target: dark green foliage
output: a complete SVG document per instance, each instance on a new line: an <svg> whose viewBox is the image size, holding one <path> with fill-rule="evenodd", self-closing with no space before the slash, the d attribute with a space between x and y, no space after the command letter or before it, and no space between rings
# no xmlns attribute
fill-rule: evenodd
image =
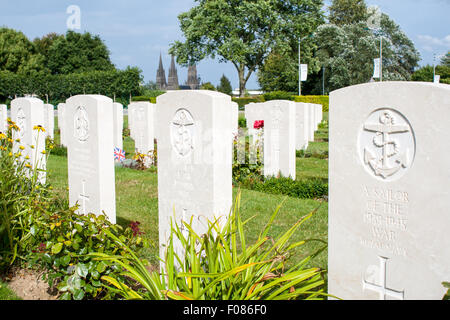
<svg viewBox="0 0 450 320"><path fill-rule="evenodd" d="M330 13L328 17L330 23L337 25L342 25L356 23L364 21L368 21L367 20L369 16L367 10L367 6L364 0L333 0L331 5L329 8Z"/></svg>
<svg viewBox="0 0 450 320"><path fill-rule="evenodd" d="M239 117L238 120L238 127L241 128L246 128L247 126L247 122L245 117Z"/></svg>
<svg viewBox="0 0 450 320"><path fill-rule="evenodd" d="M200 90L204 90L216 91L216 89L214 85L210 82L208 82L201 84Z"/></svg>
<svg viewBox="0 0 450 320"><path fill-rule="evenodd" d="M68 31L64 37L57 37L48 49L48 62L47 67L52 74L65 74L95 71L108 71L116 69L110 60L108 49L99 36L94 36L87 32L83 34L77 33L73 31Z"/></svg>
<svg viewBox="0 0 450 320"><path fill-rule="evenodd" d="M427 65L416 70L412 76L412 81L433 82L433 66ZM450 84L450 66L439 65L435 67L435 74L440 75L440 82L443 83Z"/></svg>
<svg viewBox="0 0 450 320"><path fill-rule="evenodd" d="M60 102L63 102L71 96L79 94L101 94L113 98L115 96L117 101L127 104L130 95L139 95L141 91L140 84L142 78L140 69L128 67L124 70L94 71L85 73L76 73L64 75L52 75L45 73L35 73L31 75L17 74L6 71L0 72L0 101L6 101L9 97L20 96L27 94L33 93L46 102L47 96L50 104L56 105Z"/></svg>
<svg viewBox="0 0 450 320"><path fill-rule="evenodd" d="M285 177L272 177L264 179L264 181L250 178L243 180L240 185L244 188L267 193L287 195L293 197L310 199L317 198L321 198L328 195L328 184L319 179L309 180L295 180Z"/></svg>
<svg viewBox="0 0 450 320"><path fill-rule="evenodd" d="M252 102L256 103L265 101L263 96L254 96L252 97L241 97L237 98L233 97L232 100L233 101L237 103L238 103L240 111L241 110L243 110L245 105L246 105Z"/></svg>
<svg viewBox="0 0 450 320"><path fill-rule="evenodd" d="M217 87L217 91L230 95L232 94L232 87L230 82L228 78L224 75L222 75L222 76L220 79L220 83Z"/></svg>
<svg viewBox="0 0 450 320"><path fill-rule="evenodd" d="M300 96L295 96L294 99L295 102L301 102L308 103L321 104L323 107L323 112L328 112L329 110L329 96L322 96L318 95L318 96L309 95L303 96L304 95Z"/></svg>
<svg viewBox="0 0 450 320"><path fill-rule="evenodd" d="M294 100L294 97L295 93L292 93L284 91L274 91L270 92L264 93L264 99L265 101L274 100Z"/></svg>
<svg viewBox="0 0 450 320"><path fill-rule="evenodd" d="M147 102L156 103L156 97L146 96L134 96L133 98L132 96L132 101L135 102L143 101Z"/></svg>

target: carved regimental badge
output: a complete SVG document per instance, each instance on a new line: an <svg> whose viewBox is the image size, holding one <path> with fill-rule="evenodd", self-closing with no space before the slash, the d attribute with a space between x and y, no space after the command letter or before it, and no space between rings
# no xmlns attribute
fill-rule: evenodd
<svg viewBox="0 0 450 320"><path fill-rule="evenodd" d="M74 117L74 135L77 140L82 143L86 141L89 137L89 120L88 115L84 107L80 106L79 106L76 111Z"/></svg>
<svg viewBox="0 0 450 320"><path fill-rule="evenodd" d="M193 142L194 128L195 124L192 116L188 110L184 109L179 109L175 114L172 121L171 126L171 139L172 145L176 153L183 157L189 155L193 149Z"/></svg>
<svg viewBox="0 0 450 320"><path fill-rule="evenodd" d="M374 110L362 126L359 138L359 150L361 159L367 171L375 177L384 181L389 181L394 180L402 176L412 164L415 154L415 140L414 133L407 119L401 113L389 108Z"/></svg>
<svg viewBox="0 0 450 320"><path fill-rule="evenodd" d="M17 115L17 125L19 129L18 135L21 140L25 135L25 133L27 126L27 121L25 113L22 108L21 106L18 110Z"/></svg>

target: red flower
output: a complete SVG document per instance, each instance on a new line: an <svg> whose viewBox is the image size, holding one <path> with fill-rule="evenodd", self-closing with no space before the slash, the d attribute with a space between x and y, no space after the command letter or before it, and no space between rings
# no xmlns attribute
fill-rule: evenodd
<svg viewBox="0 0 450 320"><path fill-rule="evenodd" d="M141 232L139 227L140 223L141 222L136 221L133 221L130 223L130 227L133 233L133 236L140 235L144 233L142 232Z"/></svg>
<svg viewBox="0 0 450 320"><path fill-rule="evenodd" d="M264 127L264 120L256 120L254 123L254 129L259 129Z"/></svg>

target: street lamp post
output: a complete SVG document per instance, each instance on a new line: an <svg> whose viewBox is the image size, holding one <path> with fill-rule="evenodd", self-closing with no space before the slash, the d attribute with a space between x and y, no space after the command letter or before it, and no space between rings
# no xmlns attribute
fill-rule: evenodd
<svg viewBox="0 0 450 320"><path fill-rule="evenodd" d="M300 54L301 46L301 41L302 41L307 38L311 38L313 35L311 34L302 38L299 37L298 44L298 77L299 87L298 92L300 97L301 95L301 52Z"/></svg>

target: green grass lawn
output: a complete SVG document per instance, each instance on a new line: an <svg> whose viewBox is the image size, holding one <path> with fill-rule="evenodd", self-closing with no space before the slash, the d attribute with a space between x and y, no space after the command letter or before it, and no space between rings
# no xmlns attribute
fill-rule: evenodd
<svg viewBox="0 0 450 320"><path fill-rule="evenodd" d="M275 236L287 230L299 219L313 210L319 208L315 215L302 226L292 240L319 239L327 242L328 218L328 203L309 199L301 199L279 195L268 194L250 190L241 189L241 206L240 210L243 220L253 217L247 224L245 228L248 243L255 241L273 212L280 203L284 202L269 236ZM119 167L115 167L116 191L116 207L117 223L123 226L128 226L131 221L139 221L146 236L154 245L147 254L149 259L152 263L157 264L158 240L158 210L157 173L151 169L143 171ZM68 201L67 178L67 158L63 156L50 155L47 165L48 171L48 181L52 184L54 195ZM317 178L326 180L328 175L328 159L311 158L297 158L297 179L306 179ZM297 249L292 259L297 262L324 245L317 241L312 241ZM327 269L327 251L325 250L308 265ZM124 140L124 148L129 159L133 154L134 142L127 136ZM327 142L311 143L311 148L319 148L323 151L327 146ZM233 188L233 198L235 198L239 189Z"/></svg>
<svg viewBox="0 0 450 320"><path fill-rule="evenodd" d="M0 300L23 300L15 294L12 290L8 288L7 284L1 281L0 282Z"/></svg>

